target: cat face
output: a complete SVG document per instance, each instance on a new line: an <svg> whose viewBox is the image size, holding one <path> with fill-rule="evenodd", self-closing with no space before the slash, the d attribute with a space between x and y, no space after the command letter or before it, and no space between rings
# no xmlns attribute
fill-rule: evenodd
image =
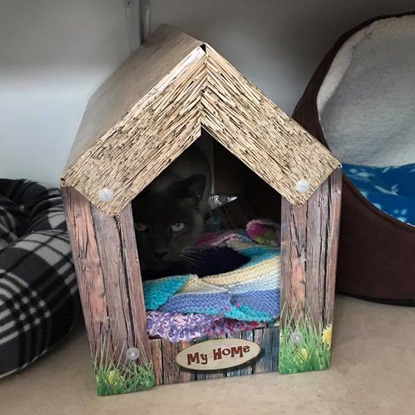
<svg viewBox="0 0 415 415"><path fill-rule="evenodd" d="M141 266L144 272L148 271L153 272L161 271L174 263L185 261L184 255L186 250L196 243L203 229L204 215L200 205L203 192L207 182L203 175L198 174L184 180L172 182L166 189L152 189L151 185L138 196L133 202L133 209L137 244Z"/></svg>

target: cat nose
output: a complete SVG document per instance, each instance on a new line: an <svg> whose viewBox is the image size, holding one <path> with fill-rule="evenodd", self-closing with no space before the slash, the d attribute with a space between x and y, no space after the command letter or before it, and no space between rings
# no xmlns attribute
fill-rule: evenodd
<svg viewBox="0 0 415 415"><path fill-rule="evenodd" d="M166 249L157 249L159 250L155 250L154 253L155 257L159 258L157 259L162 259L166 257L168 252Z"/></svg>

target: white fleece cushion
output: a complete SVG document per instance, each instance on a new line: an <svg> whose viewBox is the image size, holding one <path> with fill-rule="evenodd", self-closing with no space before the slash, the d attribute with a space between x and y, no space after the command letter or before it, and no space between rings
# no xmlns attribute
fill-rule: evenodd
<svg viewBox="0 0 415 415"><path fill-rule="evenodd" d="M384 19L370 25L353 35L342 47L338 53L320 89L317 102L321 124L327 141L335 156L345 163L373 166L391 166L415 163L415 16L404 17Z"/></svg>

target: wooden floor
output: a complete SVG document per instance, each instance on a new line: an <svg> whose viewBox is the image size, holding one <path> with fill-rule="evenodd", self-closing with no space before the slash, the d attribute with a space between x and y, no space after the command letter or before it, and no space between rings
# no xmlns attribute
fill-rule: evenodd
<svg viewBox="0 0 415 415"><path fill-rule="evenodd" d="M90 360L85 330L81 327L77 328L66 341L38 362L17 376L0 380L1 414L10 415L165 415L236 415L292 415L296 414L321 415L413 415L415 406L415 309L375 304L339 296L336 301L332 368L328 371L291 375L281 375L274 373L235 377L157 387L149 391L127 395L99 398L95 394L95 382Z"/></svg>

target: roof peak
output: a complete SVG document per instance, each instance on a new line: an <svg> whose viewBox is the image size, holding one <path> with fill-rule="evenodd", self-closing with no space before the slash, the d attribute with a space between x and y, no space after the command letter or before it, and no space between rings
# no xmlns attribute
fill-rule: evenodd
<svg viewBox="0 0 415 415"><path fill-rule="evenodd" d="M69 163L62 177L62 185L74 187L109 216L119 213L129 202L200 136L202 127L278 192L294 205L302 205L340 163L312 136L288 116L210 46L168 26L164 25L104 83L91 98L82 121ZM112 199L103 202L100 198L101 189L111 189ZM307 181L309 187L306 192L295 187L299 181Z"/></svg>

